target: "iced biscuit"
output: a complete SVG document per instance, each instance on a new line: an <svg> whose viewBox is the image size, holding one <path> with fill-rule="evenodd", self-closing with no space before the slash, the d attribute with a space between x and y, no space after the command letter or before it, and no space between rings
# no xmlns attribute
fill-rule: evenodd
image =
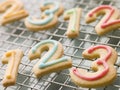
<svg viewBox="0 0 120 90"><path fill-rule="evenodd" d="M42 4L40 8L42 12L41 17L40 19L36 19L31 17L29 17L25 20L25 24L28 29L32 31L36 31L48 29L55 26L58 22L58 16L60 16L63 12L64 11L63 6L59 3L55 1L54 2L52 1L47 1Z"/></svg>
<svg viewBox="0 0 120 90"><path fill-rule="evenodd" d="M28 55L30 60L34 60L35 59L40 58L40 59L37 63L33 68L33 73L34 71L35 76L39 78L39 77L43 76L52 72L56 72L64 69L70 68L72 65L72 63L71 58L66 57L62 57L63 53L63 48L61 43L57 41L53 40L45 40L43 41L42 41L37 44L33 47L30 49L32 50L30 50ZM47 51L47 53L43 56L41 58L41 54L45 51Z"/></svg>
<svg viewBox="0 0 120 90"><path fill-rule="evenodd" d="M120 18L119 20L120 15L120 11L116 8L112 6L108 5L102 5L100 6L95 8L89 12L88 13L86 17L86 22L89 23L95 21L99 15L104 15L102 19L100 21L95 27L95 29L98 35L103 35L113 30L115 30L120 27Z"/></svg>
<svg viewBox="0 0 120 90"><path fill-rule="evenodd" d="M23 3L18 0L7 0L1 3L0 4L0 13L4 13L3 14L0 19L0 24L3 25L16 21L24 18L28 16L28 14L26 10L24 9L23 4Z"/></svg>
<svg viewBox="0 0 120 90"><path fill-rule="evenodd" d="M70 19L69 22L69 23L66 34L69 38L74 38L78 36L79 36L80 22L81 12L82 14L82 9L80 8L75 8L68 10L64 12L64 20L66 20Z"/></svg>
<svg viewBox="0 0 120 90"><path fill-rule="evenodd" d="M117 53L112 47L104 45L96 45L98 46L94 46L87 49L83 52L83 57L87 58L88 59L94 59L98 58L97 60L93 61L93 62L91 66L92 72L86 71L86 70L74 67L70 70L70 75L73 82L79 86L83 87L92 88L100 87L105 86L112 83L115 80L116 76L116 70L114 66L115 63L117 59Z"/></svg>
<svg viewBox="0 0 120 90"><path fill-rule="evenodd" d="M2 62L3 64L7 64L8 63L7 69L6 70L5 75L2 81L3 86L6 87L13 85L16 83L16 77L18 72L18 68L20 63L23 56L23 51L19 50L21 49L17 49L15 50L11 50L5 53L2 58Z"/></svg>

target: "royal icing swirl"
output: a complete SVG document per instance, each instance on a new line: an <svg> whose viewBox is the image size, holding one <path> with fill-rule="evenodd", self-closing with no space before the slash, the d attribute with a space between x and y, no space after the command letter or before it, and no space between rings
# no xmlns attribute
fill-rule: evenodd
<svg viewBox="0 0 120 90"><path fill-rule="evenodd" d="M37 44L33 47L32 48L31 50L33 54L34 54L39 47L45 44L53 44L53 48L51 49L50 50L47 56L43 58L42 59L41 63L39 64L39 68L44 68L49 66L54 65L58 63L63 62L68 60L68 57L64 57L59 59L50 61L48 63L48 61L55 53L58 48L58 42L53 40L45 40Z"/></svg>
<svg viewBox="0 0 120 90"><path fill-rule="evenodd" d="M54 12L58 11L60 5L58 4L60 3L53 1L55 2L47 1L43 3L43 6L46 6L51 4L55 5L53 6L55 7L49 10L45 10L45 12L50 13L56 13Z"/></svg>
<svg viewBox="0 0 120 90"><path fill-rule="evenodd" d="M97 12L104 9L111 11L106 15L108 15L104 22L102 23L101 28L105 28L111 26L111 25L120 23L120 20L116 20L112 21L109 22L109 20L113 14L114 14L115 10L114 8L108 5L104 5L100 6L93 10L93 11L89 13L89 17L91 17Z"/></svg>
<svg viewBox="0 0 120 90"><path fill-rule="evenodd" d="M54 17L55 16L51 13L48 17L48 18L43 19L39 21L37 20L33 20L32 17L29 17L27 18L28 22L32 23L30 24L39 25L44 25L50 22Z"/></svg>
<svg viewBox="0 0 120 90"><path fill-rule="evenodd" d="M64 13L67 15L73 14L72 15L70 23L71 22L72 22L71 27L71 32L72 30L74 32L76 29L75 30L77 17L77 13L76 9L78 8L75 8L68 10Z"/></svg>
<svg viewBox="0 0 120 90"><path fill-rule="evenodd" d="M46 1L48 2L44 2L43 5L44 6L52 4L54 5L54 8L47 10L44 11L44 12L47 16L47 17L43 19L38 21L39 20L34 20L30 17L27 18L27 21L32 24L37 25L44 25L49 23L50 22L51 22L54 17L54 14L57 10L58 12L59 7L59 3L54 1L55 2Z"/></svg>
<svg viewBox="0 0 120 90"><path fill-rule="evenodd" d="M11 58L11 67L10 67L7 75L6 76L7 79L11 79L12 77L12 71L14 67L15 57L15 52L13 51L14 52L10 52L6 53L6 57L9 58L11 55L12 60Z"/></svg>
<svg viewBox="0 0 120 90"><path fill-rule="evenodd" d="M73 73L80 78L86 80L90 81L95 80L97 80L103 77L108 73L109 69L109 67L107 63L106 64L107 61L110 57L112 53L111 49L107 46L103 45L97 45L99 46L95 46L89 49L88 52L89 54L93 52L97 49L105 49L106 50L108 54L107 53L106 57L98 59L97 59L96 63L99 65L103 65L104 69L105 70L100 71L102 72L98 74L93 76L86 76L81 74L77 69L78 68L72 68Z"/></svg>

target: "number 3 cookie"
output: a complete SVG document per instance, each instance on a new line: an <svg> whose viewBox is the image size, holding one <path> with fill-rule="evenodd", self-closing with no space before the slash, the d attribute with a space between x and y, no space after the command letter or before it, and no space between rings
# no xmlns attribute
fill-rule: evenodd
<svg viewBox="0 0 120 90"><path fill-rule="evenodd" d="M93 61L91 68L94 71L92 72L87 72L86 70L78 68L73 67L70 71L70 74L71 78L75 84L76 84L83 87L94 88L104 86L109 84L113 82L116 77L116 68L115 70L114 65L117 59L117 53L114 49L109 46L103 45L99 45L91 47L83 52L83 57L87 58L88 59L93 59L98 58L97 60Z"/></svg>
<svg viewBox="0 0 120 90"><path fill-rule="evenodd" d="M26 17L27 15L28 17L28 15L27 11L23 9L23 3L18 0L7 0L2 3L0 3L0 13L1 13L5 12L0 19L0 24L3 25L7 24L11 22L13 22L17 20L19 20Z"/></svg>
<svg viewBox="0 0 120 90"><path fill-rule="evenodd" d="M48 29L56 25L58 21L58 16L59 16L63 13L64 9L63 11L63 6L57 2L55 1L51 2L53 1L46 1L46 3L45 1L41 7L42 15L41 13L41 18L39 19L34 19L30 17L29 17L25 20L25 24L28 29L32 31L37 31L41 30Z"/></svg>
<svg viewBox="0 0 120 90"><path fill-rule="evenodd" d="M33 67L33 71L37 78L38 76L38 78L46 74L57 71L69 68L72 66L72 62L70 58L66 57L62 57L63 53L63 49L62 44L54 40L45 40L43 41L42 41L34 46L34 48L33 46L31 50L30 50L28 55L30 60L31 60L35 59L40 58L40 59L37 64ZM47 51L47 53L43 56L41 58L41 54L45 51Z"/></svg>
<svg viewBox="0 0 120 90"><path fill-rule="evenodd" d="M114 30L120 27L120 22L119 15L120 17L120 12L117 8L107 5L102 5L100 6L95 8L88 13L86 17L86 22L89 23L97 19L97 16L101 15L105 15L104 16L100 21L95 27L95 29L98 35L103 35L109 32L110 31Z"/></svg>

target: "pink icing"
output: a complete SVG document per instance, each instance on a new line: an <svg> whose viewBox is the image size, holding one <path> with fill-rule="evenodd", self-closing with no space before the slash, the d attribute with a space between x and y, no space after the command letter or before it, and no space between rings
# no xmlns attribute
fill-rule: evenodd
<svg viewBox="0 0 120 90"><path fill-rule="evenodd" d="M102 23L101 28L105 28L111 26L111 25L120 23L120 20L110 21L112 22L107 23L112 15L113 15L114 11L115 11L113 7L107 5L103 5L101 6L100 6L91 12L89 15L91 18L93 15L93 14L100 10L105 9L106 9L110 10L110 14L108 16L105 20L103 24Z"/></svg>
<svg viewBox="0 0 120 90"><path fill-rule="evenodd" d="M109 70L109 67L107 63L106 64L107 61L110 57L112 53L111 49L107 46L103 45L97 45L99 46L95 46L93 47L88 49L88 53L92 53L93 52L97 49L101 49L102 48L107 50L108 54L107 53L106 57L98 59L96 61L97 64L100 65L102 64L104 66L104 70L102 71L100 71L102 72L93 76L85 76L81 74L80 73L77 69L78 68L72 68L73 73L80 78L86 80L90 81L93 80L97 80L101 78L107 74Z"/></svg>
<svg viewBox="0 0 120 90"><path fill-rule="evenodd" d="M100 6L95 9L91 12L89 14L90 17L92 17L94 13L95 13L100 10L105 9L113 10L111 9L114 9L110 6L106 5L101 5L103 6Z"/></svg>
<svg viewBox="0 0 120 90"><path fill-rule="evenodd" d="M104 56L104 60L107 61L110 57L112 53L111 49L107 46L103 45L99 45L89 48L88 53L92 53L94 50L104 48L102 49L106 49L108 53L106 56L105 58Z"/></svg>

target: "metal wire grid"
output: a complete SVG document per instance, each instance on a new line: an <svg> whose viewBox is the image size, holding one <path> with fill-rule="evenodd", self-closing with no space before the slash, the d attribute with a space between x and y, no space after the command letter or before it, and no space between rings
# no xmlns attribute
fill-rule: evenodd
<svg viewBox="0 0 120 90"><path fill-rule="evenodd" d="M80 24L81 24L80 31L80 35L78 38L74 39L70 39L65 36L65 34L68 24L69 23L63 20L63 16L59 17L59 22L57 26L49 30L37 32L36 33L28 31L24 25L23 20L10 24L6 26L0 26L0 56L2 56L4 52L8 51L9 50L19 48L23 50L24 52L24 56L19 67L19 73L18 73L16 85L8 87L9 88L4 88L0 82L0 90L119 90L120 86L120 66L119 68L120 62L120 30L116 30L111 32L105 36L99 37L94 30L94 27L98 22L101 17L95 22L90 24L86 24L84 18L85 15L89 10L102 4L112 5L117 7L120 8L119 3L120 5L120 1L102 0L74 0L60 0L65 7L65 9L69 9L75 7L79 7L83 8L82 16ZM92 45L96 45L103 44L111 46L117 50L118 54L118 59L115 65L115 67L117 70L117 78L113 84L105 87L97 88L85 88L79 87L72 83L69 75L69 71L68 69L53 73L50 74L38 79L36 79L32 71L32 68L39 59L30 62L27 56L28 52L32 46L33 46L37 43L42 40L46 40L47 39L53 39L59 41L63 44L64 48L64 55L67 56L72 57L73 61L73 66L79 67L88 70L90 69L91 61L84 59L81 55L84 49L86 49ZM39 16L40 14L39 8L39 4L42 3L42 0L39 1L35 0L23 0L23 4L24 3L27 10L29 11L30 15ZM7 65L3 65L0 61L0 81L2 81Z"/></svg>

